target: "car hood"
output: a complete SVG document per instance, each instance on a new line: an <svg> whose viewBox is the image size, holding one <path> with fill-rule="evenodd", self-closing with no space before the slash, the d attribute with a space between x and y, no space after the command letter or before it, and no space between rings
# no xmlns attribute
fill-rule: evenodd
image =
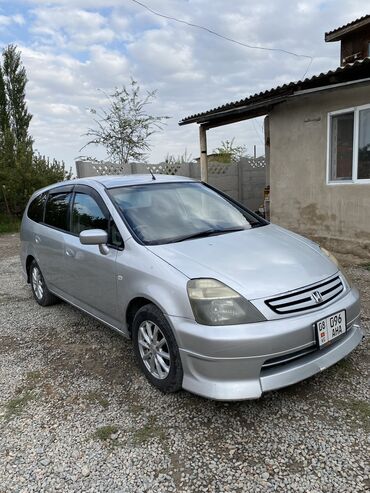
<svg viewBox="0 0 370 493"><path fill-rule="evenodd" d="M189 278L214 278L228 285L250 300L272 296L302 287L322 280L336 273L338 269L320 250L316 244L296 234L274 225L270 224L265 226L248 230L169 244L146 247L153 253L180 271Z"/></svg>

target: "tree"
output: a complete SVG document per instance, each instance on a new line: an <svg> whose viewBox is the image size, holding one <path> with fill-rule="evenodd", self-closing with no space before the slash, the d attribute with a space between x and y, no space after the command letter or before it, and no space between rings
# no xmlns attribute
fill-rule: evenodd
<svg viewBox="0 0 370 493"><path fill-rule="evenodd" d="M106 149L108 159L117 164L127 164L130 160L139 161L145 161L146 153L150 149L149 138L155 133L163 129L164 122L169 116L154 116L147 113L146 108L155 99L156 91L147 91L143 96L137 81L131 79L129 87L116 88L114 93L110 95L105 94L107 101L107 107L98 109L91 108L90 113L94 116L95 128L90 128L85 135L92 138L81 149L93 144L102 146Z"/></svg>
<svg viewBox="0 0 370 493"><path fill-rule="evenodd" d="M168 153L167 154L164 160L164 163L169 164L185 164L193 162L194 160L191 153L188 153L186 147L185 150L183 154L175 156L175 155Z"/></svg>
<svg viewBox="0 0 370 493"><path fill-rule="evenodd" d="M25 99L25 89L27 82L26 70L22 63L20 54L15 45L9 45L3 51L3 63L2 67L3 83L6 94L7 123L13 134L16 145L21 144L31 146L32 140L28 133L30 123L32 116L28 111L27 105Z"/></svg>
<svg viewBox="0 0 370 493"><path fill-rule="evenodd" d="M29 127L32 116L28 110L26 102L26 88L27 80L26 71L21 60L21 54L14 45L9 45L2 51L2 62L0 66L0 213L4 211L9 215L21 215L29 197L35 190L54 182L61 181L72 176L65 169L64 163L48 159L33 151L33 140L29 133Z"/></svg>
<svg viewBox="0 0 370 493"><path fill-rule="evenodd" d="M237 146L234 144L235 138L230 139L232 140L226 140L221 142L221 146L212 151L219 156L217 156L220 161L227 163L236 162L247 155L247 149L245 145L241 145Z"/></svg>

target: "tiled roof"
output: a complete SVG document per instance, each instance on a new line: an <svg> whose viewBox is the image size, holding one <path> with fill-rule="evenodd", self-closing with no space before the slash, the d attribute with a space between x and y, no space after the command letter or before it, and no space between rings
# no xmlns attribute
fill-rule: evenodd
<svg viewBox="0 0 370 493"><path fill-rule="evenodd" d="M241 100L228 103L209 110L191 115L182 119L179 123L181 125L192 123L202 123L214 121L221 118L226 114L234 114L243 112L244 117L253 111L261 114L266 114L268 108L287 98L289 96L298 91L308 90L340 83L370 78L370 58L366 58L327 72L297 82L293 82L279 86L275 88L258 93Z"/></svg>
<svg viewBox="0 0 370 493"><path fill-rule="evenodd" d="M331 38L336 36L332 36L338 34L343 30L347 30L349 28L355 28L357 24L364 24L366 20L370 22L370 14L367 14L342 26L335 29L331 31L325 33L325 40L328 41L333 40L333 41L337 39L331 39Z"/></svg>

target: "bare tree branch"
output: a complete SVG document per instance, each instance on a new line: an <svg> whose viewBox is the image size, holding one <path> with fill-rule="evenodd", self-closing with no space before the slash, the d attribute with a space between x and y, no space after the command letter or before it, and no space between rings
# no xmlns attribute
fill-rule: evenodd
<svg viewBox="0 0 370 493"><path fill-rule="evenodd" d="M140 86L132 78L129 87L116 88L113 94L107 94L101 90L107 101L107 107L98 109L90 108L90 113L94 116L93 121L95 125L84 134L91 139L80 149L80 151L91 145L99 145L104 147L110 160L119 164L127 164L130 160L145 161L146 153L150 148L149 137L163 129L167 116L154 116L147 113L146 106L152 103L156 96L156 91L146 91L146 95L142 96Z"/></svg>

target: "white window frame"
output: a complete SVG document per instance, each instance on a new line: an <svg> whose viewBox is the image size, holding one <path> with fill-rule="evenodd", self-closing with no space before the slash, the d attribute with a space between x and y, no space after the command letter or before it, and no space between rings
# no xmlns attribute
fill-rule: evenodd
<svg viewBox="0 0 370 493"><path fill-rule="evenodd" d="M326 178L326 185L337 185L360 184L370 184L370 179L357 179L358 165L358 155L359 133L359 112L364 109L370 109L370 104L362 105L361 106L351 107L327 113L327 155ZM348 113L353 111L354 115L353 144L352 169L352 179L348 180L330 180L330 171L331 131L331 124L332 116Z"/></svg>

